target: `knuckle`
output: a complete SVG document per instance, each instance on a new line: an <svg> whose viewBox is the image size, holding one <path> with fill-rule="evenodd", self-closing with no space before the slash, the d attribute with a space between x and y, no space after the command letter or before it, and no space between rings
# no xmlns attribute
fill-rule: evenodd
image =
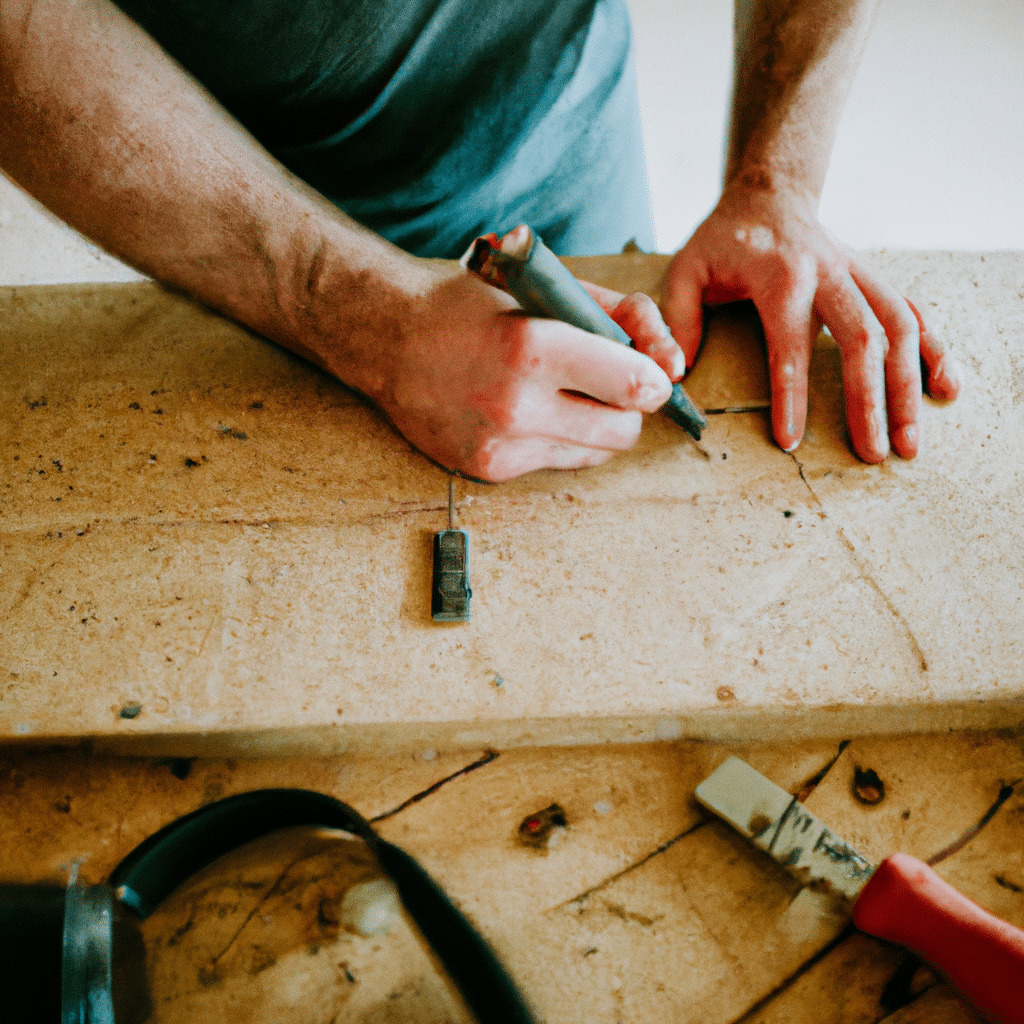
<svg viewBox="0 0 1024 1024"><path fill-rule="evenodd" d="M501 437L489 437L465 456L461 470L474 478L494 483L501 482L517 474L512 467L513 459L509 444Z"/></svg>
<svg viewBox="0 0 1024 1024"><path fill-rule="evenodd" d="M623 450L633 447L639 439L641 434L643 422L642 417L640 413L630 413L624 418L620 432L620 437L621 443L619 447Z"/></svg>
<svg viewBox="0 0 1024 1024"><path fill-rule="evenodd" d="M528 399L524 388L513 386L494 389L490 395L479 404L479 411L484 422L483 429L484 445L500 444L506 439L527 433L530 420Z"/></svg>
<svg viewBox="0 0 1024 1024"><path fill-rule="evenodd" d="M503 318L500 342L507 368L516 376L525 376L535 373L542 365L544 358L544 347L530 318L519 316Z"/></svg>
<svg viewBox="0 0 1024 1024"><path fill-rule="evenodd" d="M861 322L849 332L846 342L846 347L849 355L874 360L884 359L888 352L889 345L887 336L880 325Z"/></svg>
<svg viewBox="0 0 1024 1024"><path fill-rule="evenodd" d="M634 446L639 439L642 429L643 421L641 413L617 411L613 415L613 419L607 420L594 429L583 441L587 446L597 450L624 451Z"/></svg>
<svg viewBox="0 0 1024 1024"><path fill-rule="evenodd" d="M616 313L625 316L636 318L647 318L652 317L660 321L660 314L657 306L651 297L642 292L632 292L624 297L616 307Z"/></svg>

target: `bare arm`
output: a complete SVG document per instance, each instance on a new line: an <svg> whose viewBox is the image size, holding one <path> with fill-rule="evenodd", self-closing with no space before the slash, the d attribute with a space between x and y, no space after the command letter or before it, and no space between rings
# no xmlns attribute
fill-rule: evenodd
<svg viewBox="0 0 1024 1024"><path fill-rule="evenodd" d="M767 339L774 436L787 452L799 445L806 419L808 363L814 340L824 322L841 348L848 424L854 449L866 462L882 462L891 447L902 457L912 458L918 451L922 359L927 370L929 391L937 397L954 398L959 388L956 371L939 342L922 327L914 309L897 292L819 225L816 213L840 114L871 26L877 0L737 0L735 86L723 194L715 210L676 257L670 272L665 304L667 319L691 363L699 343L701 304L752 298L759 310Z"/></svg>
<svg viewBox="0 0 1024 1024"><path fill-rule="evenodd" d="M636 441L642 412L656 409L668 395L669 379L650 358L572 328L515 315L513 301L445 261L415 259L355 223L281 166L140 28L106 0L5 0L0 6L0 167L59 216L135 267L206 302L326 369L376 402L413 444L446 466L483 478L502 479L543 466L580 466L601 462ZM652 346L663 345L654 324L649 329Z"/></svg>

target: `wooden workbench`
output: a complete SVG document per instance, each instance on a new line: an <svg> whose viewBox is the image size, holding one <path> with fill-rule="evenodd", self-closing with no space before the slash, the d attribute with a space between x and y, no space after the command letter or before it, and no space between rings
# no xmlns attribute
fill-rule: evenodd
<svg viewBox="0 0 1024 1024"><path fill-rule="evenodd" d="M492 943L548 1024L686 1024L978 1024L950 987L896 949L859 934L693 803L693 787L731 752L743 755L874 859L900 848L925 859L953 846L936 870L987 908L1024 926L1024 746L1020 733L950 732L953 727L1019 725L1021 420L1023 258L1015 256L881 255L875 259L947 333L965 369L965 396L954 405L925 404L923 452L916 462L866 468L850 456L842 430L835 354L823 339L814 368L817 387L807 439L792 458L772 446L763 411L714 415L700 450L653 418L636 450L598 471L538 474L498 488L457 481L458 516L473 534L474 622L462 627L429 622L429 541L446 520L446 478L341 386L220 319L150 285L3 289L0 299L6 373L0 384L0 669L0 739L88 743L65 751L0 747L0 881L59 881L78 859L84 881L100 881L135 844L173 818L227 794L264 786L302 786L337 795L379 820L379 831L421 860ZM460 1012L407 927L365 940L336 927L336 909L353 856L337 839L309 833L276 838L225 860L175 893L145 925L154 1021L461 1022ZM712 408L764 404L764 371L745 356L757 337L740 319L719 323L688 388ZM582 262L589 277L655 290L664 261L654 256ZM561 843L549 849L522 844L517 829L526 817L557 801L568 821ZM880 804L861 804L851 787L855 767L873 768L887 787ZM701 739L539 748L519 744L681 737ZM208 756L194 760L116 755L102 747ZM227 760L210 755L237 750L302 756ZM865 736L903 729L936 730L931 736Z"/></svg>
<svg viewBox="0 0 1024 1024"><path fill-rule="evenodd" d="M99 882L140 841L177 816L222 796L262 786L300 786L337 795L379 821L378 831L419 859L486 936L547 1024L980 1024L951 988L901 950L851 930L826 900L804 892L773 863L695 805L692 790L728 753L737 753L789 790L867 856L877 860L898 848L926 859L954 847L935 870L988 909L1024 927L1024 743L1021 736L958 733L923 737L854 739L846 746L824 741L747 746L686 742L363 757L195 761L144 759L75 751L0 750L0 881L59 881L77 858L84 881ZM366 939L338 927L339 906L354 869L366 876L366 859L337 837L305 832L277 836L226 858L171 895L145 925L153 1024L336 1024L463 1024L465 1019L407 927ZM539 849L519 841L519 823L556 802L568 824L558 845ZM855 767L874 770L886 789L882 801L868 806L856 799L853 784Z"/></svg>
<svg viewBox="0 0 1024 1024"><path fill-rule="evenodd" d="M598 470L536 473L500 487L456 480L457 519L472 535L473 621L440 626L429 619L431 534L446 525L447 474L407 445L376 412L337 382L223 319L151 284L0 288L4 373L0 385L0 738L51 741L87 736L109 746L156 753L396 751L699 737L764 739L1011 726L1020 721L1024 697L1020 512L1024 477L1024 255L878 254L874 261L945 332L964 370L964 395L953 405L925 402L921 454L868 467L852 457L844 431L837 349L823 336L815 353L809 426L800 449L786 456L769 437L766 388L755 329L739 315L719 319L687 387L710 410L762 405L757 411L715 413L699 446L666 419L650 417L637 448ZM576 271L611 284L657 292L666 257L636 255L578 261Z"/></svg>

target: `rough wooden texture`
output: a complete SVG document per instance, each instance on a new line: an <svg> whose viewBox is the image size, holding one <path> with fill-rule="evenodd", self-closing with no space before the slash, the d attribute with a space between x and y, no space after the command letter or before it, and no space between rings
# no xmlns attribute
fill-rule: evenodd
<svg viewBox="0 0 1024 1024"><path fill-rule="evenodd" d="M717 819L709 819L692 797L696 784L733 752L803 799L809 808L873 859L900 849L926 859L964 838L963 846L935 866L942 876L994 913L1024 927L1024 743L1018 734L856 738L846 746L820 741L772 746L685 742L367 758L165 761L68 751L0 750L0 847L6 854L0 882L64 880L70 861L80 859L83 880L98 883L143 838L178 816L228 794L266 786L302 786L334 794L378 820L379 831L419 860L491 942L547 1024L820 1024L978 1024L979 1018L926 968L915 968L905 951L852 931L824 897L801 890L790 876ZM226 857L174 892L144 924L154 1024L212 1020L440 1024L465 1020L408 927L364 939L337 927L337 906L347 884L374 871L348 841L320 833L289 831ZM549 850L526 846L517 837L520 822L555 801L564 809L568 825L560 842ZM852 789L857 766L874 770L886 787L881 803L859 804ZM1007 783L1012 793L988 816Z"/></svg>
<svg viewBox="0 0 1024 1024"><path fill-rule="evenodd" d="M408 446L378 414L340 384L230 323L150 284L0 289L0 324L5 370L0 385L0 737L50 740L89 736L109 745L152 752L394 750L701 737L763 738L1012 725L1024 709L1019 653L1024 613L1019 516L1024 468L1024 255L881 254L874 261L945 333L964 367L965 395L954 405L925 402L921 456L867 467L850 454L843 424L838 353L826 336L815 353L810 421L804 442L791 457L773 445L766 411L715 414L699 447L663 417L649 417L638 447L603 468L579 472L541 472L498 487L456 480L457 520L472 536L473 622L441 626L430 621L430 537L446 524L447 474ZM711 410L765 402L767 393L756 331L733 313L718 321L687 386ZM576 261L579 274L657 293L665 257L623 256Z"/></svg>

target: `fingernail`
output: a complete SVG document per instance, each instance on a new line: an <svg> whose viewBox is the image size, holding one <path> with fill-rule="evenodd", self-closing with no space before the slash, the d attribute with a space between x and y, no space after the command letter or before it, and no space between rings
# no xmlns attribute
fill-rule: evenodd
<svg viewBox="0 0 1024 1024"><path fill-rule="evenodd" d="M957 362L951 357L947 355L942 358L932 374L929 382L930 390L947 391L958 391L960 386L960 371Z"/></svg>
<svg viewBox="0 0 1024 1024"><path fill-rule="evenodd" d="M917 424L906 424L897 430L892 440L893 447L902 458L913 458L917 453L919 442L919 429Z"/></svg>
<svg viewBox="0 0 1024 1024"><path fill-rule="evenodd" d="M680 349L676 348L673 352L672 365L672 371L671 375L674 380L679 379L684 376L687 367L685 356Z"/></svg>

